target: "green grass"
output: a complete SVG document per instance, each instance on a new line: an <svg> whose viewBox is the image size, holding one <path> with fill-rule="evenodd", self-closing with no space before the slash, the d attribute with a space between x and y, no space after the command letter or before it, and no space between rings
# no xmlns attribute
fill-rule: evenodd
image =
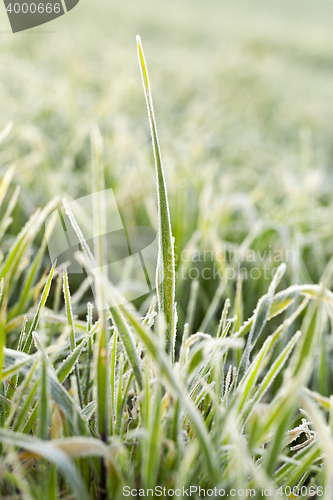
<svg viewBox="0 0 333 500"><path fill-rule="evenodd" d="M1 52L0 61L6 68L0 94L4 103L3 121L15 120L1 135L0 252L0 497L6 499L123 498L123 487L176 489L195 485L207 489L255 489L260 499L262 489L272 488L272 498L287 498L294 487L306 493L320 486L330 500L333 486L332 351L333 274L331 153L332 5L326 2L279 2L279 8L257 0L251 4L240 0L229 5L212 1L162 5L157 13L149 2L139 8L131 1L131 15L123 6L106 3L92 15L88 6L76 7L79 22L71 36L24 34L3 40L15 59ZM107 257L102 238L97 238L92 252L81 238L80 226L66 201L66 212L81 243L82 253L76 257L92 271L98 302L114 304L110 311L96 311L89 291L80 288L81 281L62 267L50 266L46 249L47 235L52 232L56 219L45 221L64 197L69 200L112 186L126 224L158 226L159 250L155 293L129 304L119 304L118 291L102 272ZM138 47L143 89L135 56L134 35L140 31L149 63L152 89L140 41ZM94 204L93 225L101 230L105 224L102 194ZM73 20L69 15L53 25L65 33ZM244 271L225 280L239 265ZM260 269L260 279L249 272ZM145 117L144 96L149 111Z"/></svg>

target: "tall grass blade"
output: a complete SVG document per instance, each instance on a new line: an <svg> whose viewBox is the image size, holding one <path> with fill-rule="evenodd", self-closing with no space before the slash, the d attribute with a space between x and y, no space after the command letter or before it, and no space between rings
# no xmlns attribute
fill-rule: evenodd
<svg viewBox="0 0 333 500"><path fill-rule="evenodd" d="M150 125L155 160L157 183L158 216L159 222L159 247L158 262L156 278L156 284L158 295L159 310L163 312L167 326L166 331L166 350L173 359L174 354L172 343L172 332L174 328L174 315L175 275L174 252L174 241L172 235L169 207L166 184L158 138L151 91L147 67L145 60L140 37L137 37L137 41L139 61L143 83L144 92L146 100Z"/></svg>
<svg viewBox="0 0 333 500"><path fill-rule="evenodd" d="M75 350L76 343L75 336L75 331L73 313L71 303L71 299L68 278L67 270L68 269L64 268L63 273L63 290L65 302L66 314L68 322L70 329L70 347L72 354ZM76 361L74 366L76 382L79 400L82 409L84 405L83 396L80 379L80 375L78 365Z"/></svg>
<svg viewBox="0 0 333 500"><path fill-rule="evenodd" d="M47 372L47 357L44 350L40 344L38 349L41 349L42 359L41 373L40 386L40 400L39 409L39 437L45 441L48 437L49 410L49 386Z"/></svg>
<svg viewBox="0 0 333 500"><path fill-rule="evenodd" d="M211 471L212 477L218 480L217 461L215 450L202 418L197 409L189 398L187 393L181 382L176 376L169 358L161 351L159 339L153 336L151 331L137 319L135 317L127 304L120 304L119 307L127 321L146 348L156 364L162 378L173 393L180 401L182 405L187 411L207 461L207 468ZM94 277L101 281L110 298L111 302L114 302L117 293L113 286L100 273L96 272Z"/></svg>
<svg viewBox="0 0 333 500"><path fill-rule="evenodd" d="M239 369L239 376L241 377L248 368L250 361L250 354L266 323L269 316L270 311L276 288L280 281L286 269L286 265L282 263L276 272L272 281L269 287L268 293L259 300L257 307L255 311L253 321L248 338L246 347L243 354Z"/></svg>
<svg viewBox="0 0 333 500"><path fill-rule="evenodd" d="M51 269L46 283L43 290L39 304L28 333L23 347L23 352L27 353L29 354L31 349L32 343L32 333L37 330L41 315L47 299L49 294L53 277L54 272L56 267L56 260Z"/></svg>
<svg viewBox="0 0 333 500"><path fill-rule="evenodd" d="M72 351L70 355L64 360L60 366L57 371L57 376L60 383L63 383L75 368L77 362L86 346L87 342L90 342L92 337L96 332L98 328L98 323Z"/></svg>
<svg viewBox="0 0 333 500"><path fill-rule="evenodd" d="M56 219L56 212L51 218L47 226L42 242L38 251L35 258L32 263L24 281L21 293L17 306L12 309L9 315L9 319L13 318L16 314L17 315L21 314L24 308L29 297L29 294L33 285L33 282L40 268L45 251L47 243L49 237L52 232Z"/></svg>
<svg viewBox="0 0 333 500"><path fill-rule="evenodd" d="M43 458L56 465L68 481L77 497L83 500L89 500L89 496L74 466L65 453L48 442L19 433L13 432L8 433L7 430L0 429L0 442L16 447L23 448L28 451L34 453L38 456Z"/></svg>
<svg viewBox="0 0 333 500"><path fill-rule="evenodd" d="M129 360L132 366L134 374L140 388L142 387L142 380L140 364L135 345L135 341L131 332L123 317L119 306L113 306L111 309L111 317L123 343L125 349ZM105 283L105 277L102 277L95 260L85 240L77 222L68 204L64 201L66 205L66 212L70 219L71 224L77 235L82 246L84 254L80 256L79 253L78 258L90 273L94 279L96 286L101 287L100 283ZM103 345L101 346L102 354L106 353L107 345L104 346L104 340L106 343L106 338L102 337ZM98 341L99 337L98 335L94 352L98 353ZM111 295L111 305L119 303L114 301ZM95 367L99 358L96 353L97 360L95 356ZM99 324L99 328L103 328L101 321ZM94 267L93 271L91 270L92 266ZM102 314L106 314L104 310ZM101 289L101 293L104 293ZM107 383L105 387L106 390Z"/></svg>

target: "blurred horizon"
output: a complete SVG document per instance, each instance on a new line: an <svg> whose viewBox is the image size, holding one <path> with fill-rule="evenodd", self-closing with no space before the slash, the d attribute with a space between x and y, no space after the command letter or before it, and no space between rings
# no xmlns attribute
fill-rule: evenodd
<svg viewBox="0 0 333 500"><path fill-rule="evenodd" d="M101 0L97 3L82 0L77 7L64 16L41 27L17 34L8 34L9 25L4 8L0 17L1 46L0 64L3 69L0 90L2 109L0 129L13 120L12 131L0 147L0 175L13 163L17 164L14 181L22 187L19 204L10 231L14 236L35 208L46 205L54 196L73 200L91 193L90 128L96 122L104 139L106 188L113 188L127 225L156 225L157 218L154 167L149 129L138 63L135 35L141 36L149 71L170 202L171 217L178 255L200 233L198 249L213 248L216 252L223 243L239 246L257 223L263 227L252 248L259 253L269 247L276 251L293 251L299 257L289 268L285 284L318 282L333 251L331 206L333 146L332 118L333 114L333 3L325 0L314 2L307 0L269 2L261 0L228 2L188 0L155 3L147 0L140 5L132 0L120 3ZM259 280L246 306L250 312L255 304L255 297L267 291L268 281ZM216 283L208 283L202 305L203 311L214 293Z"/></svg>

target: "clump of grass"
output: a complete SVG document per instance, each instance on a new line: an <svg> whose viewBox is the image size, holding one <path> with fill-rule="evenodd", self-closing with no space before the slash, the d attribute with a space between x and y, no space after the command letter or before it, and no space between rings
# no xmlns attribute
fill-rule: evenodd
<svg viewBox="0 0 333 500"><path fill-rule="evenodd" d="M253 316L242 322L243 300L239 283L235 294L225 301L217 328L210 326L211 318L220 307L222 292L219 286L213 310L207 307L206 330L192 333L195 306L201 285L198 281L192 286L180 351L175 353L176 320L174 252L166 185L160 153L148 74L141 43L138 38L139 63L142 73L155 157L159 222L159 256L157 270L157 312L154 297L144 318L132 306L117 301L117 291L103 273L104 250L102 241L97 241L92 254L68 205L67 214L80 240L83 252L77 257L91 270L101 304L108 298L112 305L110 311L102 310L94 322L91 303L87 305L86 321L78 319L71 296L69 279L65 269L57 269L55 262L49 271L39 275L45 244L32 260L30 249L43 222L56 205L56 200L34 214L13 242L0 265L0 356L1 365L0 422L0 490L2 498L122 498L124 486L134 489L153 488L158 485L173 490L194 485L206 488L256 490L259 499L263 488L272 488L272 498L286 497L294 489L322 487L328 499L333 476L332 400L313 390L316 386L317 353L322 347L325 336L332 328L333 294L323 285L294 285L277 292L287 266L280 266L265 294L259 298ZM105 185L100 132L94 127L91 137L93 164L93 185L97 190ZM94 208L94 223L103 228L103 203L101 199ZM5 199L12 174L11 169L0 185L0 203ZM17 192L9 203L0 227L9 226L9 212L17 200ZM60 303L61 285L53 288L53 306L48 298L53 281L63 284L64 308ZM230 303L236 304L237 315L229 315ZM320 376L325 380L328 370L323 365Z"/></svg>

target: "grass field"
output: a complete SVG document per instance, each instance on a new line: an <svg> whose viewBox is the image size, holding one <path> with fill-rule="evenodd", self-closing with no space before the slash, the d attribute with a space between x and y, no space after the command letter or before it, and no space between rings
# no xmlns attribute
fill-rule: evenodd
<svg viewBox="0 0 333 500"><path fill-rule="evenodd" d="M238 498L333 498L332 380L333 262L332 130L333 98L333 3L323 0L203 2L112 2L101 0L97 4L82 1L70 14L38 29L12 36L4 11L0 23L1 102L0 139L0 499L114 499L139 496L158 486L166 489L166 497L186 496L182 488L199 487L213 491L212 497L231 496ZM50 261L47 247L56 220L49 215L66 200L70 202L104 189L112 189L126 226L150 226L159 230L158 291L119 305L119 291L100 270L109 256L103 251L103 238L96 239L91 255L69 206L65 211L81 244L78 258L90 272L96 295L86 286L87 280ZM98 196L90 226L91 232L108 224ZM136 34L141 36L149 71L155 115L142 57L137 58ZM110 310L96 311L94 298L113 304ZM161 152L156 143L157 122Z"/></svg>

